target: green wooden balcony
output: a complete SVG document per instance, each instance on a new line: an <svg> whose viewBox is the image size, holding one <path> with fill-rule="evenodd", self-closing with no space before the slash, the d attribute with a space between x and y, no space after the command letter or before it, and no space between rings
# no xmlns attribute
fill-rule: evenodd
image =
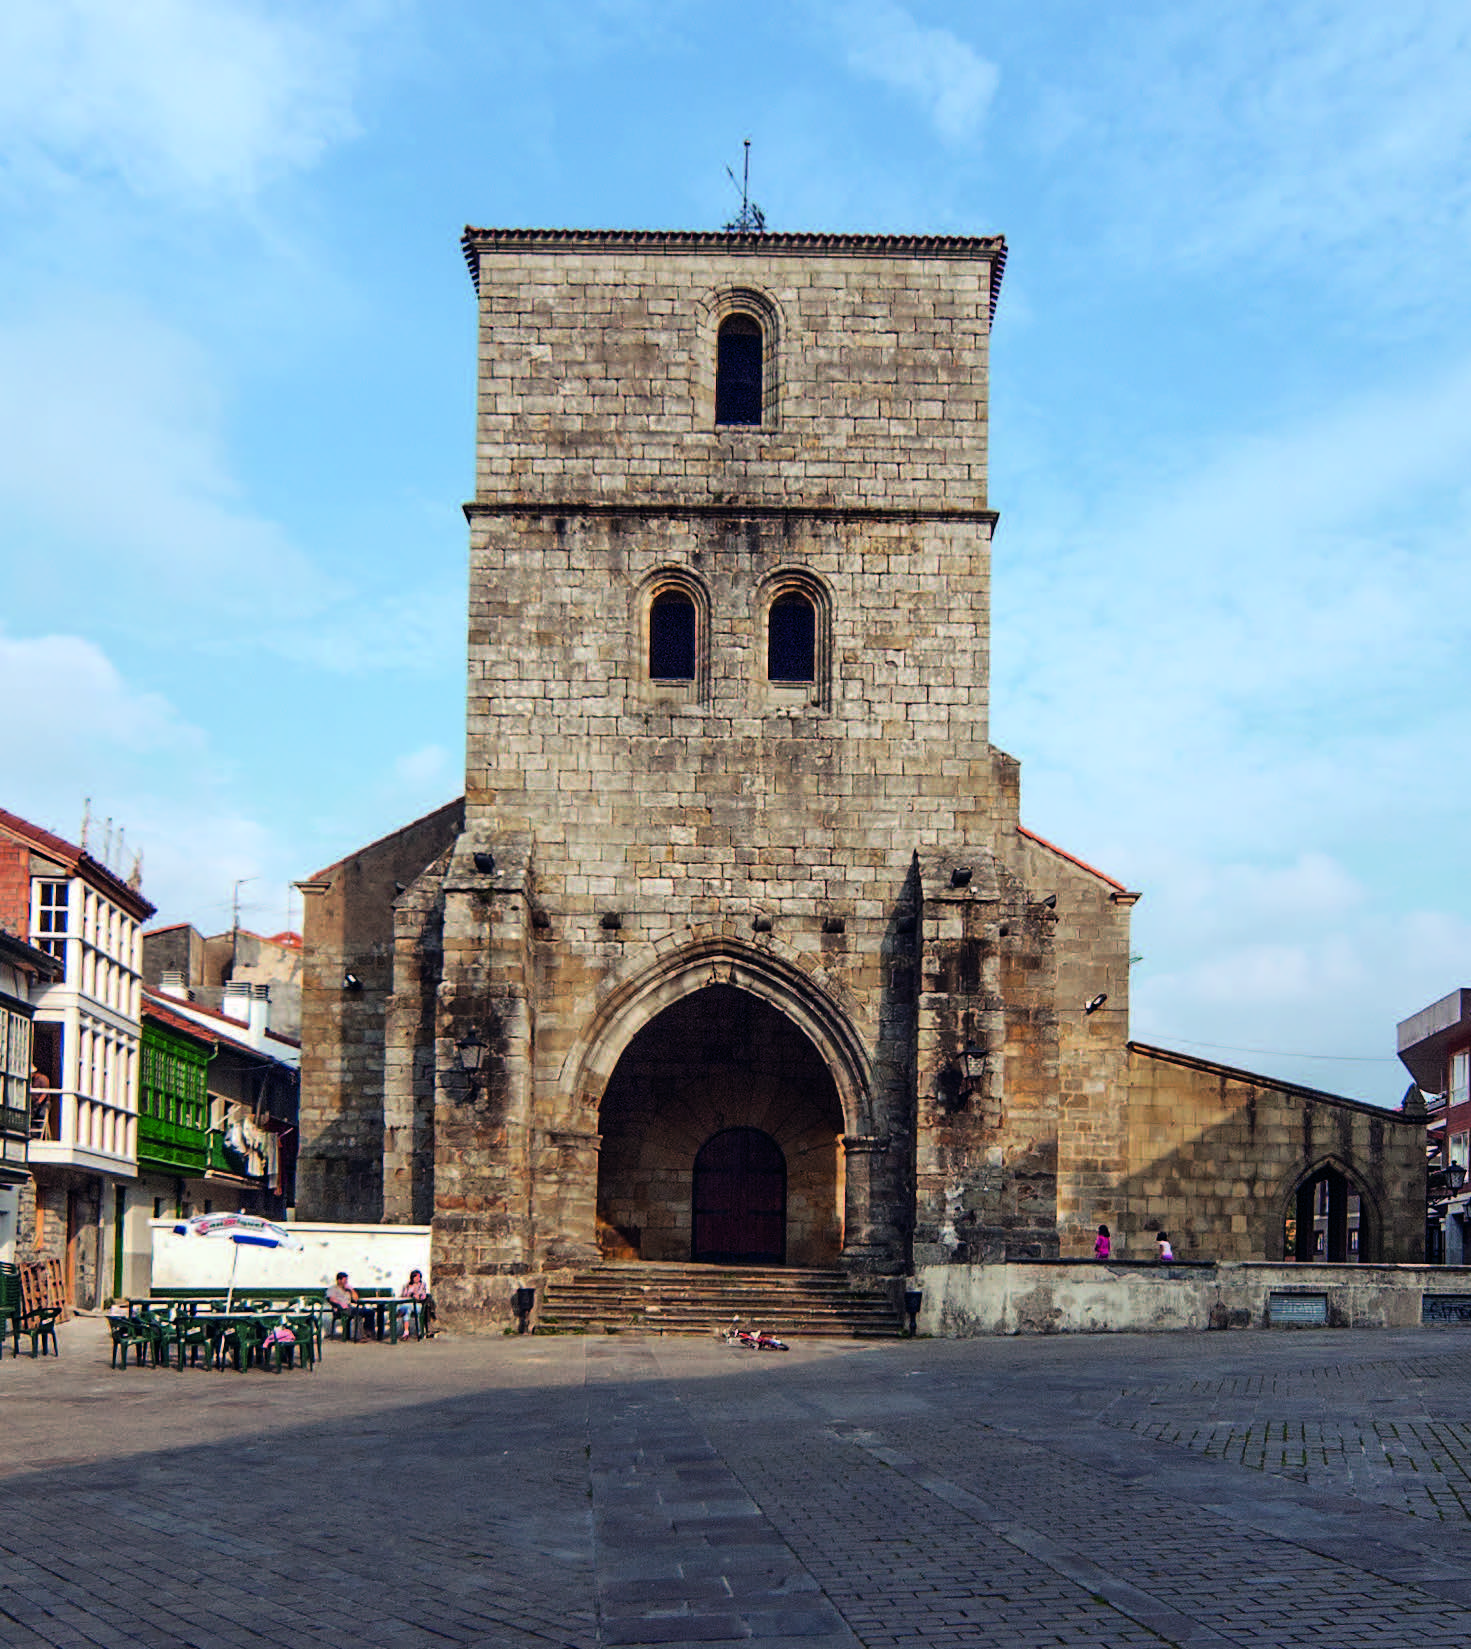
<svg viewBox="0 0 1471 1649"><path fill-rule="evenodd" d="M223 1132L212 1131L209 1136L209 1167L215 1171L245 1177L257 1177L249 1175L249 1166L245 1159L227 1146Z"/></svg>
<svg viewBox="0 0 1471 1649"><path fill-rule="evenodd" d="M137 1151L139 1169L162 1171L187 1177L201 1177L208 1171L240 1177L251 1177L247 1161L228 1147L222 1132L163 1121L143 1114L138 1118Z"/></svg>
<svg viewBox="0 0 1471 1649"><path fill-rule="evenodd" d="M137 1156L140 1169L160 1169L171 1173L194 1177L201 1176L210 1164L212 1140L216 1137L207 1129L163 1121L143 1114L137 1120Z"/></svg>

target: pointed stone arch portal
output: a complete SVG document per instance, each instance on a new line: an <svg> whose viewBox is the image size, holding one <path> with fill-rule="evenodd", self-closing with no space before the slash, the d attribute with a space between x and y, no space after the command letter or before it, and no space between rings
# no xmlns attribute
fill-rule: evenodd
<svg viewBox="0 0 1471 1649"><path fill-rule="evenodd" d="M1356 1177L1342 1165L1329 1159L1316 1165L1301 1177L1288 1199L1283 1220L1282 1257L1300 1262L1326 1261L1330 1263L1379 1261L1382 1257L1381 1221L1374 1200Z"/></svg>
<svg viewBox="0 0 1471 1649"><path fill-rule="evenodd" d="M599 1241L607 1256L670 1261L712 1258L724 1263L785 1263L802 1266L837 1266L843 1243L843 1112L834 1078L815 1046L797 1025L772 1005L731 984L711 984L668 1005L630 1040L607 1083L599 1113L600 1151L597 1202ZM702 1218L713 1193L723 1203L722 1239L712 1250ZM784 1177L780 1202L774 1196L774 1165L780 1160ZM756 1136L770 1143L756 1151Z"/></svg>

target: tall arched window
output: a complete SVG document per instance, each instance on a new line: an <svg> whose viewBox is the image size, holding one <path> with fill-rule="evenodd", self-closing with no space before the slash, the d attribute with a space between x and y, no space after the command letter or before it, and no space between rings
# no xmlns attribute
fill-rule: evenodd
<svg viewBox="0 0 1471 1649"><path fill-rule="evenodd" d="M791 592L779 597L769 608L767 677L770 682L802 684L816 682L816 613L812 601L803 593Z"/></svg>
<svg viewBox="0 0 1471 1649"><path fill-rule="evenodd" d="M649 677L655 681L693 681L696 676L697 615L694 601L682 591L670 589L656 596L649 610Z"/></svg>
<svg viewBox="0 0 1471 1649"><path fill-rule="evenodd" d="M728 316L720 326L717 339L716 424L731 426L759 426L763 421L763 333L760 325L750 314L736 313Z"/></svg>

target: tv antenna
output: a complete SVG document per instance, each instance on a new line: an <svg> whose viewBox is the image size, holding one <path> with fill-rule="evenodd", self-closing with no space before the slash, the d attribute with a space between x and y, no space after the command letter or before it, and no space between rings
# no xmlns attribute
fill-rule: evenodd
<svg viewBox="0 0 1471 1649"><path fill-rule="evenodd" d="M232 907L232 929L238 933L240 926L240 891L241 887L259 878L257 876L235 879L233 886Z"/></svg>
<svg viewBox="0 0 1471 1649"><path fill-rule="evenodd" d="M764 215L759 206L749 197L749 167L751 142L747 138L744 142L744 162L742 179L738 181L732 169L727 165L726 170L733 184L740 189L742 198L741 210L737 217L724 226L725 233L763 234L766 227Z"/></svg>

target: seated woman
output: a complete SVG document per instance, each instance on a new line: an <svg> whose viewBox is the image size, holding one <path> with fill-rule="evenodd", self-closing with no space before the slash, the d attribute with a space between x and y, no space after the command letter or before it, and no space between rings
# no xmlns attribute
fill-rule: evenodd
<svg viewBox="0 0 1471 1649"><path fill-rule="evenodd" d="M415 1268L402 1292L402 1301L422 1301L420 1309L424 1335L431 1336L438 1331L434 1326L435 1311L432 1297L428 1292L421 1270ZM402 1339L411 1335L411 1316L415 1309L412 1304L402 1303L397 1308Z"/></svg>

